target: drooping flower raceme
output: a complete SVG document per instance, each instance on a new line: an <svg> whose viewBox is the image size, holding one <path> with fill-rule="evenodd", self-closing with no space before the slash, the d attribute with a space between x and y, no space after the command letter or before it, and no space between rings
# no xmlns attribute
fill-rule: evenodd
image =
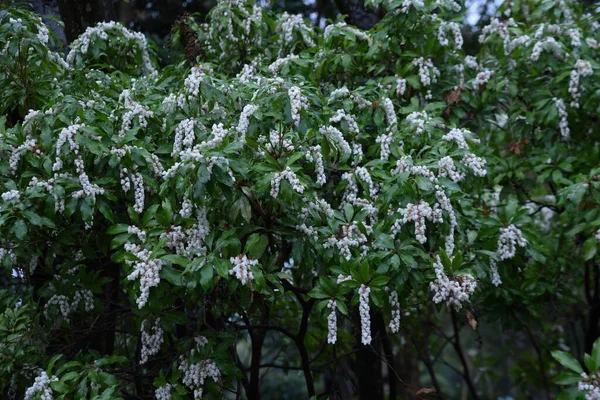
<svg viewBox="0 0 600 400"><path fill-rule="evenodd" d="M230 261L233 266L229 271L229 275L235 275L238 280L244 285L246 285L255 278L251 270L252 267L258 265L258 261L249 259L245 254L235 257L231 257Z"/></svg>
<svg viewBox="0 0 600 400"><path fill-rule="evenodd" d="M468 302L477 285L477 281L471 275L467 274L450 278L445 274L443 265L439 256L436 256L434 264L436 279L430 283L430 288L434 293L433 301L436 303L445 302L448 307L453 306L457 311L463 307L463 303Z"/></svg>
<svg viewBox="0 0 600 400"><path fill-rule="evenodd" d="M510 226L501 228L500 235L498 240L498 244L497 253L501 260L509 259L514 257L517 249L517 245L521 247L526 247L526 241L523 236L521 231L514 225L508 225Z"/></svg>
<svg viewBox="0 0 600 400"><path fill-rule="evenodd" d="M371 333L370 309L369 302L369 296L371 289L365 285L363 283L358 291L359 295L359 307L361 323L361 343L364 345L368 345L372 342Z"/></svg>

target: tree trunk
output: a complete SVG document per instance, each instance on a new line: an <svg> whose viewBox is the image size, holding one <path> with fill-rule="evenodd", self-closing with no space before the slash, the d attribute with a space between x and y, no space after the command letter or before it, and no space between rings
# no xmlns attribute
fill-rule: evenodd
<svg viewBox="0 0 600 400"><path fill-rule="evenodd" d="M61 19L57 2L56 0L28 0L28 2L33 12L34 12L40 16L45 24L54 32L61 42L61 49L64 51L67 47L67 42L63 28L55 21L49 17L59 20Z"/></svg>
<svg viewBox="0 0 600 400"><path fill-rule="evenodd" d="M373 323L371 328L374 328L372 332L372 344L367 346L360 344L361 338L360 327L357 333L357 342L361 348L356 354L356 358L354 367L357 375L359 400L384 400L384 383L382 371L381 348L381 342L380 335L386 332L380 332L377 328L377 324ZM374 321L375 317L374 312L371 312L371 321ZM361 326L359 320L357 326Z"/></svg>
<svg viewBox="0 0 600 400"><path fill-rule="evenodd" d="M370 29L381 20L381 16L378 10L371 8L367 9L364 4L363 0L334 0L341 13L347 16L347 21L348 23L356 26L361 29L366 30Z"/></svg>
<svg viewBox="0 0 600 400"><path fill-rule="evenodd" d="M86 28L95 24L98 22L116 20L116 14L113 0L57 0L62 20L65 26L65 34L69 43L75 40L80 34L84 32Z"/></svg>

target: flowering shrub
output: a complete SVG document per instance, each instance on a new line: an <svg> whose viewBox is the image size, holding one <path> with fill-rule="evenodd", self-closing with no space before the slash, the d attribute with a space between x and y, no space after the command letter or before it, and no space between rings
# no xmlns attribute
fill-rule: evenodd
<svg viewBox="0 0 600 400"><path fill-rule="evenodd" d="M19 119L0 119L0 185L0 257L4 273L2 320L14 315L29 323L10 329L11 345L1 347L0 377L12 396L116 397L154 395L159 399L198 398L243 390L249 398L257 398L261 352L267 333L294 347L295 367L302 370L306 388L302 396L315 396L325 374L311 367L314 362L329 366L354 346L374 346L395 334L427 338L420 324L453 319L455 347L461 353L456 314L478 307L496 317L490 298L500 298L497 304L535 300L556 287L548 285L527 294L516 275L537 286L538 268L572 243L555 238L545 243L539 232L573 226L569 233L581 236L586 263L596 252L597 208L587 206L597 195L597 158L572 159L595 132L581 128L593 121L599 98L585 85L599 71L592 51L597 35L592 18L564 21L566 13L580 15L563 1L558 18L532 2L530 19L493 19L480 38L483 46L476 58L464 55L458 5L452 1L386 1L387 17L368 33L338 22L321 31L295 15L276 15L240 1L221 1L211 12L208 25L189 24L203 50L194 65L178 64L159 69L144 37L112 22L88 29L73 45L66 59L47 50L47 30L34 15L13 9L0 13L0 36L5 42L0 72L1 112L21 114ZM534 77L544 86L538 91L518 91ZM237 348L249 341L253 354L247 361ZM519 155L535 143L527 160ZM555 18L558 25L537 24Z"/></svg>

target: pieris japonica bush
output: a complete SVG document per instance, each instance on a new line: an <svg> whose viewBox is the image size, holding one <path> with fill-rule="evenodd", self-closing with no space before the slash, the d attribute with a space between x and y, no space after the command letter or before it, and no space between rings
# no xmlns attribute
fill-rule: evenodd
<svg viewBox="0 0 600 400"><path fill-rule="evenodd" d="M395 346L426 346L418 351L438 395L451 390L437 383L430 351L443 351L443 343L427 344L436 332L445 335L461 357L459 365L473 397L477 396L459 340L459 327L466 318L476 330L475 308L517 330L540 317L528 302L546 301L554 289L559 299L578 290L538 279L543 268L552 261L551 278L565 273L573 246L582 248L585 263L594 258L597 240L597 151L589 145L597 131L598 94L589 83L597 76L597 22L563 0L557 9L535 2L506 5L503 16L484 28L477 57L463 52L461 4L451 1L385 1L386 17L368 33L337 20L321 31L296 15L277 14L239 1L220 1L204 26L189 18L178 26L194 33L194 43L184 43L197 61L160 68L145 37L116 23L101 23L82 34L65 57L52 52L47 29L36 16L13 8L0 12L0 92L2 96L0 128L0 258L3 268L0 377L7 396L29 398L116 398L137 396L167 399L259 395L260 369L277 359L262 352L268 338L291 355L287 367L300 370L305 386L298 396L340 396L344 375L335 365L364 348L385 352L384 359L392 360ZM580 282L582 274L564 278Z"/></svg>

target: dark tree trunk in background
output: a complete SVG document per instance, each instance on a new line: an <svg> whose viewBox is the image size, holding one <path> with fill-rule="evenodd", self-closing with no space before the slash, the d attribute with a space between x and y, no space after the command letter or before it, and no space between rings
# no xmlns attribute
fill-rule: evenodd
<svg viewBox="0 0 600 400"><path fill-rule="evenodd" d="M380 21L382 17L378 10L373 8L366 8L363 0L334 0L341 13L347 15L347 22L364 30L369 30Z"/></svg>
<svg viewBox="0 0 600 400"><path fill-rule="evenodd" d="M61 18L65 25L65 34L69 43L75 40L80 34L84 32L86 28L102 21L107 21L116 20L116 13L113 0L57 0L60 11Z"/></svg>
<svg viewBox="0 0 600 400"><path fill-rule="evenodd" d="M43 21L56 35L62 43L62 50L65 50L67 46L67 42L63 28L55 21L46 17L51 17L60 20L61 18L59 11L58 5L56 0L29 0L26 2L30 5L30 9L41 17Z"/></svg>
<svg viewBox="0 0 600 400"><path fill-rule="evenodd" d="M412 347L407 344L404 344L401 349L398 356L395 359L396 370L397 370L404 384L399 386L399 399L411 399L415 397L415 393L419 387L419 380L418 359L416 353Z"/></svg>
<svg viewBox="0 0 600 400"><path fill-rule="evenodd" d="M384 400L384 381L382 371L382 347L380 335L385 335L385 332L380 332L379 327L375 320L376 318L376 312L371 312L372 343L367 346L361 344L360 318L356 315L359 329L357 333L357 342L360 349L356 354L354 369L356 373L358 384L358 396L359 400Z"/></svg>

